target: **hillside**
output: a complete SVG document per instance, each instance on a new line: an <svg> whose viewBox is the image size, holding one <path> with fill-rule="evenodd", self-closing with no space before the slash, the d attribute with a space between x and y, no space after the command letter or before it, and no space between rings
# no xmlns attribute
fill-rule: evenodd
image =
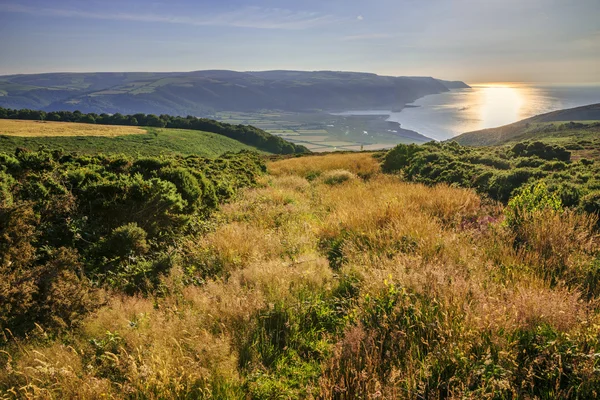
<svg viewBox="0 0 600 400"><path fill-rule="evenodd" d="M228 152L251 151L262 153L267 153L265 151L219 134L195 130L86 124L78 123L67 123L44 121L17 121L0 119L0 152L13 153L16 148L24 148L32 150L36 150L42 147L67 153L75 152L83 154L120 154L132 156L152 156L165 155L198 156L214 158Z"/></svg>
<svg viewBox="0 0 600 400"><path fill-rule="evenodd" d="M18 121L32 121L31 132L21 132L20 136L40 136L44 131L48 131L51 136L60 136L60 127L66 127L67 136L75 136L78 131L88 133L83 136L98 136L102 132L109 136L114 136L114 132L139 132L138 126L145 127L170 128L208 132L232 139L263 151L278 154L288 154L310 152L304 146L291 143L282 138L252 126L240 124L235 125L204 118L189 116L185 118L163 114L159 116L140 113L133 115L111 114L97 114L93 113L85 114L78 111L73 112L67 111L49 112L25 109L17 110L0 108L0 119L8 133L13 129L24 131L18 126L25 123ZM96 151L93 147L84 150L88 152ZM93 126L97 126L98 130L94 130ZM67 126L72 123L79 125ZM109 126L116 126L121 128L113 128ZM53 124L60 121L59 125ZM45 122L49 124L39 124Z"/></svg>
<svg viewBox="0 0 600 400"><path fill-rule="evenodd" d="M448 91L448 86L455 87L457 82L444 82L428 77L394 77L363 73L320 71L316 72L286 71L242 72L213 70L182 73L65 73L0 76L0 107L38 109L48 111L65 110L100 113L118 113L126 114L143 113L204 116L220 111L257 112L266 109L300 112L307 111L365 109L377 107L398 108L425 95Z"/></svg>
<svg viewBox="0 0 600 400"><path fill-rule="evenodd" d="M9 398L286 399L394 399L487 398L592 399L600 390L599 362L599 240L592 216L563 209L540 187L517 198L517 207L483 200L474 191L446 185L425 186L380 171L381 154L335 154L288 158L267 163L249 154L214 160L192 158L132 159L128 158L62 156L45 152L0 154L0 219L5 227L0 254L0 327L6 334L0 336L0 393L9 393Z"/></svg>
<svg viewBox="0 0 600 400"><path fill-rule="evenodd" d="M451 139L463 145L480 146L488 146L529 139L537 140L550 138L554 139L558 138L596 136L600 131L600 126L589 121L600 121L600 103L591 105L556 111L536 116L511 124L500 127L465 133ZM570 124L560 124L556 122L574 122L581 121L585 124L578 123Z"/></svg>

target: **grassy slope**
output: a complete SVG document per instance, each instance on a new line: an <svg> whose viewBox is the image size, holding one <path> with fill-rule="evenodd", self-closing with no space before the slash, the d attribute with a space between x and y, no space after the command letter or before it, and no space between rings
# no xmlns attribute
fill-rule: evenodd
<svg viewBox="0 0 600 400"><path fill-rule="evenodd" d="M244 150L266 153L255 148L218 134L193 130L173 129L145 128L149 133L110 137L87 136L39 137L32 137L0 136L0 151L12 153L18 147L23 147L35 150L41 146L46 146L51 149L60 148L67 152L92 153L120 153L134 155L156 155L165 154L198 155L208 157L215 157L227 152L236 152ZM69 125L78 125L69 123Z"/></svg>
<svg viewBox="0 0 600 400"><path fill-rule="evenodd" d="M552 214L529 225L524 234L528 251L515 251L510 235L498 220L502 207L486 205L471 191L444 186L426 187L379 174L377 161L363 153L302 157L273 162L261 187L248 190L233 203L224 206L213 230L183 244L184 257L164 281L167 295L154 298L134 298L116 295L77 330L67 332L60 338L19 343L9 349L10 368L0 368L0 385L22 387L21 392L59 398L78 397L217 398L489 398L587 398L600 387L597 369L600 316L593 300L583 298L579 281L566 281L554 274L577 274L591 264L599 244L586 216ZM201 286L182 286L182 270L191 266L218 272Z"/></svg>
<svg viewBox="0 0 600 400"><path fill-rule="evenodd" d="M600 130L600 126L584 128L570 126L564 122L581 121L587 125L593 125L594 121L600 120L600 103L572 109L562 110L536 116L511 124L500 127L465 133L452 139L462 145L485 146L496 145L523 140L532 139L536 140L549 138L554 139L561 137L572 137L589 139L597 136ZM560 128L557 130L545 129L549 126L555 126Z"/></svg>
<svg viewBox="0 0 600 400"><path fill-rule="evenodd" d="M66 122L43 121L35 120L22 120L0 119L0 135L27 137L45 137L68 136L89 136L112 137L133 134L143 134L147 132L144 129L136 126L122 126L93 124Z"/></svg>

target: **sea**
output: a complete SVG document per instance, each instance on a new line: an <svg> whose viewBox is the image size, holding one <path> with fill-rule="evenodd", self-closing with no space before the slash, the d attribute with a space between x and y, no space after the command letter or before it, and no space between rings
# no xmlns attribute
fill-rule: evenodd
<svg viewBox="0 0 600 400"><path fill-rule="evenodd" d="M557 110L576 107L600 102L600 84L592 85L538 85L522 83L496 83L492 84L477 84L468 89L456 89L449 92L425 96L398 112L382 110L349 111L340 114L347 115L389 115L388 121L398 122L402 128L414 131L436 140L445 140L466 132L506 125L532 116Z"/></svg>

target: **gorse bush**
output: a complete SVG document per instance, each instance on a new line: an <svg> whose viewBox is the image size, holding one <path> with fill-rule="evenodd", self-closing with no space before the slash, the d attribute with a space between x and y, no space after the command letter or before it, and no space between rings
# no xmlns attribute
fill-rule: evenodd
<svg viewBox="0 0 600 400"><path fill-rule="evenodd" d="M548 210L562 213L563 209L562 203L559 197L556 193L550 193L543 182L523 188L518 194L511 198L505 210L505 225L511 229L517 228L530 218L535 214Z"/></svg>
<svg viewBox="0 0 600 400"><path fill-rule="evenodd" d="M431 142L421 146L409 145L398 145L386 154L382 166L382 171L390 173L401 172L408 180L429 184L446 183L474 189L481 193L501 202L506 203L521 189L533 182L543 181L551 192L557 192L564 206L584 209L583 198L595 190L593 181L590 176L600 174L600 168L592 162L571 162L571 154L561 146L539 142L521 142L511 147L477 148L460 146L456 142L442 143Z"/></svg>
<svg viewBox="0 0 600 400"><path fill-rule="evenodd" d="M182 158L174 157L131 159L124 157L86 156L41 150L36 152L19 149L14 156L1 155L3 162L0 174L0 224L2 235L0 246L2 287L0 293L3 311L0 321L1 329L8 329L15 335L25 333L33 328L36 323L44 327L68 327L83 317L86 310L93 310L94 287L107 286L130 293L153 293L159 286L161 277L169 272L176 259L166 251L200 226L222 201L229 199L240 188L254 184L265 168L257 156L250 153L230 154L216 160L193 157Z"/></svg>

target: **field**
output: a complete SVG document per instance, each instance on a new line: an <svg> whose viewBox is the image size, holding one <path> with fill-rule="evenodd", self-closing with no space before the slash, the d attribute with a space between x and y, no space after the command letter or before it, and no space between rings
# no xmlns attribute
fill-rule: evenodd
<svg viewBox="0 0 600 400"><path fill-rule="evenodd" d="M131 126L95 125L80 123L44 121L38 121L16 120L0 119L0 135L27 137L61 137L84 136L113 137L127 135L147 133L143 128Z"/></svg>
<svg viewBox="0 0 600 400"><path fill-rule="evenodd" d="M353 150L368 149L375 150L388 149L399 143L422 143L429 140L413 132L402 130L397 123L387 122L385 116L347 116L333 115L326 113L310 113L272 112L258 113L220 112L215 115L215 119L234 124L249 124L285 139L291 142L303 145L315 152L324 152Z"/></svg>
<svg viewBox="0 0 600 400"><path fill-rule="evenodd" d="M243 150L256 151L260 153L266 153L255 148L218 134L193 130L99 125L92 124L7 120L0 120L0 151L12 153L16 147L20 147L36 150L42 146L54 149L59 148L66 152L115 154L142 155L152 156L164 154L195 155L207 157L216 157L226 152L237 152Z"/></svg>
<svg viewBox="0 0 600 400"><path fill-rule="evenodd" d="M596 398L600 390L599 285L600 258L596 216L544 204L546 197L540 196L515 218L515 208L481 198L473 191L444 185L429 186L405 181L401 175L380 172L381 153L318 155L272 161L254 187L246 187L208 219L192 222L184 237L170 240L168 269L146 270L148 282L138 281L146 291L129 296L117 285L103 287L104 301L92 312L84 313L78 325L39 325L27 337L7 336L0 352L0 387L9 397L68 398L190 398L265 399L312 398L335 399L384 398L454 399L471 398ZM123 258L126 266L119 274L136 274L137 253L147 250L137 238L136 251ZM135 168L155 165L145 161ZM52 295L62 300L58 287ZM53 307L67 307L58 301Z"/></svg>

